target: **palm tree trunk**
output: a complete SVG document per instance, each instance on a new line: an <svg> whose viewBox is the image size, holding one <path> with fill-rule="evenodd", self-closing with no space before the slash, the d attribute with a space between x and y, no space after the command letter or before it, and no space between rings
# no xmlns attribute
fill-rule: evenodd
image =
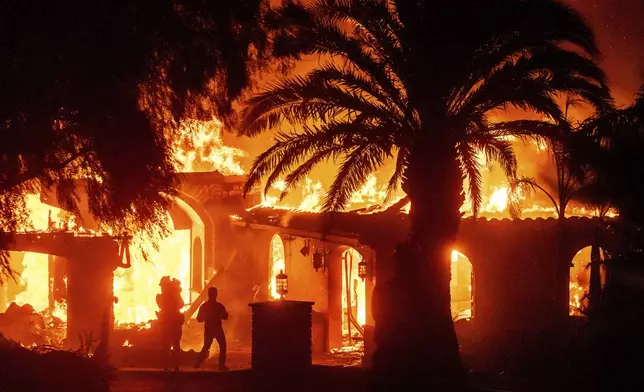
<svg viewBox="0 0 644 392"><path fill-rule="evenodd" d="M596 229L595 238L591 248L590 280L589 295L589 311L592 313L596 309L601 297L601 270L600 272L601 264L601 253L599 244L600 240L599 235L599 228Z"/></svg>
<svg viewBox="0 0 644 392"><path fill-rule="evenodd" d="M375 314L377 351L374 356L373 366L376 373L384 377L379 379L379 388L387 383L399 390L404 385L422 386L453 390L463 382L464 376L450 309L450 253L457 234L461 216L459 210L464 200L462 192L462 176L454 148L447 143L437 143L434 139L431 144L412 152L405 175L404 188L411 201L410 219L411 229L409 240L398 247L395 257L396 267L395 277L373 294L380 310Z"/></svg>

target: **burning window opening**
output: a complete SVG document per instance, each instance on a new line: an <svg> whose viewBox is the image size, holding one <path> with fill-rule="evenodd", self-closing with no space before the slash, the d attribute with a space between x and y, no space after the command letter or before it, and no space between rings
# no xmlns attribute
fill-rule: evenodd
<svg viewBox="0 0 644 392"><path fill-rule="evenodd" d="M365 282L359 276L358 264L362 259L362 255L352 247L342 253L342 300L343 318L342 324L343 344L353 346L354 339L361 340L364 334L363 330L366 323L366 289Z"/></svg>
<svg viewBox="0 0 644 392"><path fill-rule="evenodd" d="M174 230L173 222L168 213L166 217L168 227L172 230L168 237L159 240L159 247L157 252L149 243L142 243L143 239L136 235L131 242L133 249L143 248L148 254L148 260L144 260L140 252L136 251L131 252L132 262L132 267L126 269L120 268L114 271L114 294L118 301L114 306L114 316L117 327L124 327L148 322L156 318L155 313L157 309L156 294L159 290L159 282L163 275L178 279L181 283L182 291L182 297L186 303L190 303L190 278L191 266L190 249L191 235L190 230Z"/></svg>
<svg viewBox="0 0 644 392"><path fill-rule="evenodd" d="M0 331L6 336L25 345L42 345L61 346L66 336L66 328L67 312L64 296L66 289L66 279L62 279L62 296L54 296L54 279L52 265L49 255L30 252L10 252L12 268L19 274L19 280L6 282L0 296L0 327Z"/></svg>
<svg viewBox="0 0 644 392"><path fill-rule="evenodd" d="M572 264L570 268L569 289L569 312L570 316L584 316L589 305L589 301L591 274L592 246L587 246L579 251L572 260ZM599 266L601 289L603 289L606 281L606 276L605 265ZM600 256L603 260L604 252L600 247Z"/></svg>
<svg viewBox="0 0 644 392"><path fill-rule="evenodd" d="M175 230L169 212L166 216L166 223L171 230L171 234L167 238L159 239L158 249L154 249L151 243L147 243L141 236L134 236L131 243L133 249L144 249L148 255L148 260L144 260L142 254L136 250L131 253L132 267L127 269L119 268L114 271L113 294L119 300L114 306L114 318L116 327L144 326L154 319L156 309L155 294L161 277L167 275L180 279L183 289L182 295L186 303L190 302L190 289L191 260L190 255L191 229ZM51 280L59 276L51 270L50 255L25 252L21 260L13 268L20 273L20 291L15 297L7 296L4 304L0 303L4 308L12 301L19 305L30 305L34 311L43 315L46 319L66 321L66 294L58 295L53 291L62 284ZM41 203L39 195L28 195L27 200L31 223L30 229L45 232L54 228L71 230L80 229L72 225L60 223L61 219L69 219L69 213L57 208ZM66 286L66 280L62 285Z"/></svg>
<svg viewBox="0 0 644 392"><path fill-rule="evenodd" d="M10 280L5 283L0 296L0 311L5 312L1 315L0 331L7 336L27 345L43 345L61 346L66 336L66 327L67 313L65 300L67 283L64 268L64 259L33 252L10 252L11 266L19 275L16 282ZM60 209L40 203L40 194L31 194L26 196L26 206L30 213L28 227L21 228L25 232L46 232L52 230L69 230L70 214Z"/></svg>
<svg viewBox="0 0 644 392"><path fill-rule="evenodd" d="M270 246L269 275L269 280L268 285L270 298L275 299L280 299L280 296L277 290L276 279L277 275L282 271L286 273L285 250L283 241L279 234L275 234L272 238Z"/></svg>
<svg viewBox="0 0 644 392"><path fill-rule="evenodd" d="M450 284L451 306L452 318L455 320L472 318L473 298L472 282L473 280L473 272L472 265L466 256L456 250L452 250L451 255L451 277Z"/></svg>

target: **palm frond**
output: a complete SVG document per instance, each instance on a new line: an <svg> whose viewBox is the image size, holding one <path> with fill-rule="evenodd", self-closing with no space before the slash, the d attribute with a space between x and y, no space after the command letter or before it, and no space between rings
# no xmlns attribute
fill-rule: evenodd
<svg viewBox="0 0 644 392"><path fill-rule="evenodd" d="M471 204L472 213L474 217L477 217L482 201L482 176L480 170L480 165L477 158L476 150L471 143L459 143L456 147L459 158L461 169L466 176L469 185L467 190Z"/></svg>
<svg viewBox="0 0 644 392"><path fill-rule="evenodd" d="M311 120L324 122L336 119L350 120L362 116L370 117L382 121L390 121L395 118L387 108L375 100L369 99L355 90L345 88L332 80L328 80L323 73L312 73L304 77L293 77L281 80L270 85L268 90L249 99L242 115L243 119L239 128L239 133L243 135L252 136L268 129L273 128L284 121L294 124L303 124Z"/></svg>
<svg viewBox="0 0 644 392"><path fill-rule="evenodd" d="M512 217L516 219L521 216L520 203L521 199L520 196L530 197L538 192L540 192L546 196L551 202L558 216L560 213L560 207L553 194L544 188L535 178L522 177L516 179L510 183L510 193L508 203L508 209Z"/></svg>
<svg viewBox="0 0 644 392"><path fill-rule="evenodd" d="M314 151L319 150L324 150L336 144L337 140L338 134L319 132L306 128L302 133L281 133L277 135L275 144L259 155L254 161L243 187L244 194L248 193L254 185L258 184L264 176L271 174L272 180L266 184L265 191L266 193L275 181L292 167L303 160Z"/></svg>
<svg viewBox="0 0 644 392"><path fill-rule="evenodd" d="M315 153L307 160L301 164L287 175L285 179L286 187L280 195L280 201L286 197L291 189L297 185L300 181L307 177L314 168L321 163L330 159L337 159L346 152L346 148L343 146L333 146L326 149L320 150Z"/></svg>
<svg viewBox="0 0 644 392"><path fill-rule="evenodd" d="M506 177L511 180L516 177L517 161L513 148L512 143L503 137L509 135L500 135L496 133L485 118L485 116L478 116L473 119L475 120L467 130L466 140L479 151L484 152L487 162L495 162L499 164L504 171Z"/></svg>
<svg viewBox="0 0 644 392"><path fill-rule="evenodd" d="M466 118L470 116L485 113L495 109L504 108L511 105L521 109L544 114L556 119L563 119L563 114L555 99L556 90L552 87L547 79L542 77L536 78L530 78L511 68L506 70L499 70L492 75L475 91L470 95L457 111L456 116Z"/></svg>
<svg viewBox="0 0 644 392"><path fill-rule="evenodd" d="M561 128L556 124L547 121L531 120L513 120L515 121L499 122L490 125L490 131L496 138L514 137L532 140L539 143L549 143L554 140L561 140Z"/></svg>
<svg viewBox="0 0 644 392"><path fill-rule="evenodd" d="M351 197L365 182L369 175L382 166L386 158L391 156L390 150L384 149L378 144L369 143L357 147L349 154L340 167L323 205L323 211L338 211L343 209L346 204L350 201Z"/></svg>
<svg viewBox="0 0 644 392"><path fill-rule="evenodd" d="M386 91L382 85L375 81L371 76L360 71L354 68L349 63L342 67L332 63L328 63L311 72L310 77L315 78L339 85L351 92L369 99L376 99L380 105L387 108L393 112L392 114L398 113L396 117L404 118L404 112L406 108L406 103L400 95L400 91L392 86Z"/></svg>
<svg viewBox="0 0 644 392"><path fill-rule="evenodd" d="M384 202L386 203L390 201L394 194L398 189L402 181L404 171L406 167L409 154L408 149L399 149L397 156L396 161L394 172L391 177L388 183L387 187L387 191Z"/></svg>

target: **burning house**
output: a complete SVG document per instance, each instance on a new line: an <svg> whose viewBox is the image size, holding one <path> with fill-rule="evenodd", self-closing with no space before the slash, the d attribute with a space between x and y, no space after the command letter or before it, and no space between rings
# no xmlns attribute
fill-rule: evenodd
<svg viewBox="0 0 644 392"><path fill-rule="evenodd" d="M399 202L388 208L372 208L373 200L381 198L373 177L356 196L356 206L369 207L351 212L319 214L321 184L307 180L299 204L286 208L257 193L242 197L243 169L233 161L240 151L226 150L219 139L204 142L208 133L198 132L199 145L211 145L210 152L190 146L177 154L183 165L180 188L167 214L171 235L160 241L158 250L149 249L149 260L145 261L136 249L147 246L137 236L129 240L100 233L100 227L86 212L80 217L82 227L61 210L55 196L44 194L30 201L36 231L17 234L11 248L12 264L22 278L0 289L0 312L7 311L4 319L19 306L32 306L23 313L42 315L43 323L58 327L55 343L75 347L82 335L98 336L106 323L114 332L111 344L115 347L139 346L136 333L120 333L133 330L143 336L157 316L155 298L161 276L171 276L180 280L186 305L183 349L199 348L198 329L190 324L209 286L217 286L231 316L226 325L228 339L250 343L251 313L248 303L277 300L276 276L283 271L288 277L288 300L312 302L312 350L319 353L360 350L364 342L366 357L371 352L370 335L374 324L370 301L376 282L386 282L393 274L393 253L396 245L404 240L409 224L404 204ZM552 326L551 322L581 311L589 285L587 264L590 260L588 247L595 242L602 222L589 217L575 217L561 221L551 218L552 211L538 210L536 219L464 219L452 255L452 312L465 356L476 361L476 353L492 350L534 337ZM508 187L495 187L487 201L488 212L503 212L507 204ZM0 319L0 331L11 336L6 323ZM204 171L214 167L220 171Z"/></svg>

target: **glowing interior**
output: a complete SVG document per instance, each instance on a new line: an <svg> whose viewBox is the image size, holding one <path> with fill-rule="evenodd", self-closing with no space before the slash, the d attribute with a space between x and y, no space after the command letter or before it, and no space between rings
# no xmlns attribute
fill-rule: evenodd
<svg viewBox="0 0 644 392"><path fill-rule="evenodd" d="M144 323L155 318L157 309L156 296L160 291L159 284L161 277L168 276L180 280L183 289L182 295L187 305L190 300L190 230L172 230L170 236L158 240L158 250L154 249L151 243L147 242L140 236L134 238L130 247L132 267L128 269L119 268L114 271L114 294L119 300L114 306L115 321L117 324ZM30 304L36 312L50 311L61 319L66 320L65 303L54 303L54 309L49 309L49 272L48 255L29 252L25 252L20 266L16 266L20 274L15 296L6 295L7 303L14 302L19 305ZM28 197L28 206L31 210L32 230L45 231L48 227L49 211L52 211L52 217L54 221L62 214L60 210L41 203L38 196L34 195ZM168 227L173 228L169 213L166 217ZM148 260L144 259L140 249L144 249L148 255Z"/></svg>
<svg viewBox="0 0 644 392"><path fill-rule="evenodd" d="M588 296L590 288L590 278L591 272L590 267L592 246L588 246L580 250L575 256L572 261L572 265L570 269L569 292L569 311L570 315L581 316L588 305ZM601 283L602 288L605 283L605 270L603 266L600 268ZM603 255L603 251L599 250Z"/></svg>
<svg viewBox="0 0 644 392"><path fill-rule="evenodd" d="M276 234L272 237L270 248L270 270L268 286L271 298L279 300L280 296L277 292L276 281L276 276L280 273L280 269L286 273L285 256L284 244L280 236Z"/></svg>
<svg viewBox="0 0 644 392"><path fill-rule="evenodd" d="M366 323L366 299L365 282L358 276L358 263L363 259L359 252L352 248L348 248L342 255L342 297L343 319L342 327L344 336L349 333L349 323L347 310L350 303L350 308L352 316L359 326L364 326ZM355 328L351 324L351 334L355 335ZM347 281L349 285L349 299L347 299Z"/></svg>
<svg viewBox="0 0 644 392"><path fill-rule="evenodd" d="M452 319L472 318L472 305L473 301L472 292L472 266L467 257L456 250L451 251L451 279L450 283L451 305Z"/></svg>

